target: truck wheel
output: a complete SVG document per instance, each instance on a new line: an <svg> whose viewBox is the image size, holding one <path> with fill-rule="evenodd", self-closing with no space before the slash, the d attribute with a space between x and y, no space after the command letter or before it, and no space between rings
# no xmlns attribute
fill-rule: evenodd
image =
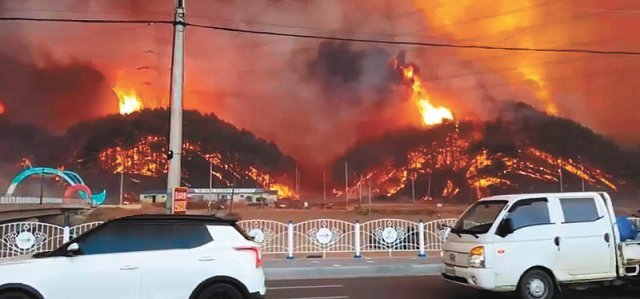
<svg viewBox="0 0 640 299"><path fill-rule="evenodd" d="M27 299L32 298L26 294L22 292L17 292L11 291L9 292L8 292L0 294L0 299Z"/></svg>
<svg viewBox="0 0 640 299"><path fill-rule="evenodd" d="M479 289L477 298L480 299L494 299L496 295L496 293L490 291L484 290L480 290Z"/></svg>
<svg viewBox="0 0 640 299"><path fill-rule="evenodd" d="M234 287L228 284L221 283L217 283L208 287L201 292L197 297L197 299L242 299L243 297L241 293Z"/></svg>
<svg viewBox="0 0 640 299"><path fill-rule="evenodd" d="M541 270L534 269L525 273L520 280L517 291L521 299L550 299L554 298L555 292L555 285L553 281L549 275L545 272Z"/></svg>

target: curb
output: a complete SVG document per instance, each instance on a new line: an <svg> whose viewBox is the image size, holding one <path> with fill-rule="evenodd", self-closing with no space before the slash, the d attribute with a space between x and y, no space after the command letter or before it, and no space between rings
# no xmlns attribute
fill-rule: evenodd
<svg viewBox="0 0 640 299"><path fill-rule="evenodd" d="M319 279L346 278L381 277L397 277L420 276L432 276L440 274L441 268L441 264L411 264L409 265L390 265L368 266L350 266L318 267L288 267L272 268L268 267L264 269L267 281L282 280Z"/></svg>

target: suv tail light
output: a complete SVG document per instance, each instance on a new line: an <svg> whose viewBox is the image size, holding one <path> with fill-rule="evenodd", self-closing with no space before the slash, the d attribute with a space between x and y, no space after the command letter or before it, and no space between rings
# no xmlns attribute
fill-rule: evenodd
<svg viewBox="0 0 640 299"><path fill-rule="evenodd" d="M247 246L249 247L239 247L233 248L238 251L248 252L252 254L254 256L255 260L255 267L258 268L262 266L263 265L263 261L259 247L251 246Z"/></svg>

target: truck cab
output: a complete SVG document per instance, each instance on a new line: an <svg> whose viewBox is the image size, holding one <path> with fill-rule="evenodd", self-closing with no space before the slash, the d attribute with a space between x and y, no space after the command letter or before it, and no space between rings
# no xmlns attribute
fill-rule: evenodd
<svg viewBox="0 0 640 299"><path fill-rule="evenodd" d="M630 240L621 243L611 200L608 194L592 192L556 193L503 195L481 199L466 210L454 226L449 229L444 246L442 275L447 281L483 290L498 292L517 292L521 298L547 299L553 297L561 288L570 286L613 285L635 282L638 277L640 261L640 240Z"/></svg>

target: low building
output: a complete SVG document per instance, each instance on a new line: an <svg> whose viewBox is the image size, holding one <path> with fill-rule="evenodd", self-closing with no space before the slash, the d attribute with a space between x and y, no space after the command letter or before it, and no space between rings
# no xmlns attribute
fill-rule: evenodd
<svg viewBox="0 0 640 299"><path fill-rule="evenodd" d="M207 201L222 202L226 202L233 198L234 203L235 202L243 201L249 203L256 203L262 200L269 204L277 203L278 199L277 191L271 190L266 190L262 188L211 188L213 189L205 188L195 188L193 189L189 189L189 199Z"/></svg>
<svg viewBox="0 0 640 299"><path fill-rule="evenodd" d="M188 191L188 196L189 200L204 201L211 201L224 203L229 201L232 197L235 203L241 201L249 203L256 203L261 200L268 204L275 204L278 200L277 191L260 188L190 188ZM164 190L151 190L149 191L145 191L140 194L140 202L145 203L163 203L167 201L167 192Z"/></svg>
<svg viewBox="0 0 640 299"><path fill-rule="evenodd" d="M149 191L145 191L141 193L139 198L141 203L165 203L167 200L167 191L165 190L151 190Z"/></svg>

